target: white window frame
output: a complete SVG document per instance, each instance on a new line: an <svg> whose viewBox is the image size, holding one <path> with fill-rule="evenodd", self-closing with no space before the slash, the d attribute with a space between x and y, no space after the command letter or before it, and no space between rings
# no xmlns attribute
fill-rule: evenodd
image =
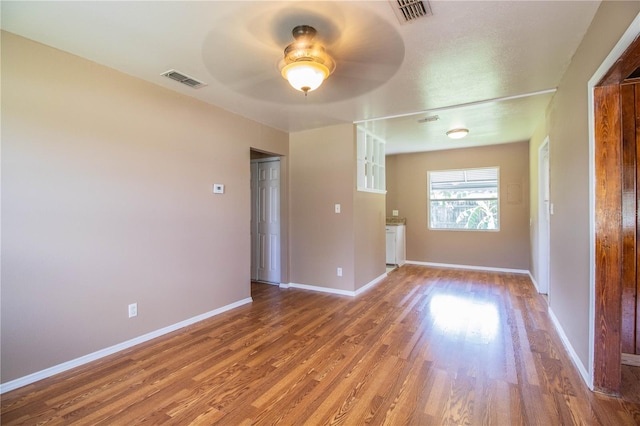
<svg viewBox="0 0 640 426"><path fill-rule="evenodd" d="M429 230L440 231L460 231L483 232L499 232L501 227L500 200L500 166L493 166L491 167L472 167L461 169L438 170L428 171L427 174L427 225ZM497 205L496 229L462 228L442 228L432 226L431 219L432 214L431 183L431 177L432 173L461 172L476 170L482 170L484 169L495 169L497 172L497 178L496 182L497 190L497 197L485 198L478 198L474 200L496 200ZM449 199L438 199L437 201L455 200L458 198L451 198Z"/></svg>
<svg viewBox="0 0 640 426"><path fill-rule="evenodd" d="M361 127L357 127L357 190L360 191L386 194L386 189L385 150L386 141Z"/></svg>

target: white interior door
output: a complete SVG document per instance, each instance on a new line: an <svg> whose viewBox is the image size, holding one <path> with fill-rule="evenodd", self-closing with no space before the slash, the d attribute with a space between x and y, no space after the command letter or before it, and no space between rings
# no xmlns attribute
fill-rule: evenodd
<svg viewBox="0 0 640 426"><path fill-rule="evenodd" d="M539 150L539 179L538 204L539 208L538 221L538 231L539 253L538 257L539 273L537 279L539 292L545 294L549 293L550 248L550 181L549 176L550 172L549 167L549 143L547 138Z"/></svg>
<svg viewBox="0 0 640 426"><path fill-rule="evenodd" d="M258 280L258 260L259 254L257 232L257 198L258 166L257 162L252 161L250 166L251 174L251 227L251 280L254 281Z"/></svg>
<svg viewBox="0 0 640 426"><path fill-rule="evenodd" d="M252 162L252 259L252 280L280 283L281 274L280 266L280 159L266 159Z"/></svg>

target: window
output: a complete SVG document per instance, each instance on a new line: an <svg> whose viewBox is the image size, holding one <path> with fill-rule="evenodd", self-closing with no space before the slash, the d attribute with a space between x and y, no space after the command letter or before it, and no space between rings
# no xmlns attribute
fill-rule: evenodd
<svg viewBox="0 0 640 426"><path fill-rule="evenodd" d="M458 170L434 171L428 172L429 229L448 229L494 231L499 230L499 167Z"/></svg>
<svg viewBox="0 0 640 426"><path fill-rule="evenodd" d="M386 182L385 179L385 141L375 136L362 128L358 127L357 132L357 190L371 192L385 193Z"/></svg>

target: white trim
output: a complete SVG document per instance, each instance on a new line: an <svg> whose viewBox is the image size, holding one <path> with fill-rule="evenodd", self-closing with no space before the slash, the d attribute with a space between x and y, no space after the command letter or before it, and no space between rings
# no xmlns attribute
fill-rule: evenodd
<svg viewBox="0 0 640 426"><path fill-rule="evenodd" d="M222 307L163 328L106 348L97 351L51 367L8 382L0 385L0 394L16 389L49 377L80 366L153 339L206 319L251 302L254 301L249 297Z"/></svg>
<svg viewBox="0 0 640 426"><path fill-rule="evenodd" d="M354 297L356 292L347 290L336 289L325 287L311 285L296 283L288 283L289 288L294 288L307 290L332 294L349 296Z"/></svg>
<svg viewBox="0 0 640 426"><path fill-rule="evenodd" d="M539 286L537 282L533 276L530 271L527 271L528 274L533 284L536 289L536 290L539 294L540 292Z"/></svg>
<svg viewBox="0 0 640 426"><path fill-rule="evenodd" d="M572 361L579 371L583 379L591 391L593 389L593 377L589 373L575 351L564 331L559 321L549 306L548 313L550 318L560 338Z"/></svg>
<svg viewBox="0 0 640 426"><path fill-rule="evenodd" d="M354 121L354 124L358 124L390 119L408 117L410 116L426 114L435 112L444 111L473 106L518 99L547 94L557 92L557 87L543 90L514 95L496 98L492 98L483 100L460 104L452 105L436 108L405 113L385 116L381 116L368 119Z"/></svg>
<svg viewBox="0 0 640 426"><path fill-rule="evenodd" d="M408 261L405 263L410 264L437 267L457 269L473 270L477 270L499 272L503 272L530 275L530 273L528 270L520 269L500 268L494 267L478 266L466 265L454 264L436 263L430 262L412 261Z"/></svg>
<svg viewBox="0 0 640 426"><path fill-rule="evenodd" d="M551 234L550 229L551 225L550 212L551 197L549 192L548 204L545 204L544 193L550 190L550 148L549 137L548 134L538 149L538 216L537 231L538 235L537 260L537 266L536 271L540 277L542 284L547 286L542 290L536 282L536 287L539 293L548 295L550 291L550 244ZM546 154L547 160L546 172L543 168L544 161L542 156ZM543 188L543 173L546 174L546 187ZM542 222L546 222L546 232L542 232ZM542 274L543 268L546 274Z"/></svg>
<svg viewBox="0 0 640 426"><path fill-rule="evenodd" d="M369 188L363 187L359 187L358 186L357 191L362 192L374 193L379 194L386 194L387 192L387 190L382 190Z"/></svg>
<svg viewBox="0 0 640 426"><path fill-rule="evenodd" d="M282 278L283 253L282 234L282 190L281 161L279 155L270 157L250 160L250 209L251 213L250 232L251 248L250 246L251 262L250 275L260 282L261 275L265 275L268 281L277 285ZM272 191L264 198L265 211L271 211L268 214L269 226L265 228L260 226L258 210L261 208L259 187L260 183L260 167L268 167L278 172L275 179L272 174L268 173L267 183L270 188L273 182L277 180L277 192ZM276 238L275 249L272 243L266 244L264 248L258 243L263 231L269 232L270 241ZM264 268L260 268L260 260L263 257L269 258ZM275 203L276 209L269 207Z"/></svg>
<svg viewBox="0 0 640 426"><path fill-rule="evenodd" d="M281 288L295 288L313 291L347 296L354 297L369 289L387 277L387 272L379 276L362 287L355 291L344 290L325 287L310 285L295 283L281 284Z"/></svg>
<svg viewBox="0 0 640 426"><path fill-rule="evenodd" d="M361 287L354 292L356 296L368 290L374 286L387 277L388 274L385 272L379 276L362 287Z"/></svg>
<svg viewBox="0 0 640 426"><path fill-rule="evenodd" d="M427 173L427 227L429 231L446 231L479 232L500 232L500 221L501 201L500 192L501 178L500 180L501 170L500 166L483 166L481 167L473 167L453 169L428 170ZM480 170L483 169L488 170L494 168L497 172L496 186L497 192L495 199L497 203L497 210L498 214L497 227L493 229L465 228L445 228L433 227L431 223L431 214L432 178L432 174L455 172L463 172ZM440 201L459 200L458 198L452 197L453 198L445 199L439 198L434 201ZM489 197L482 199L488 201L494 199Z"/></svg>
<svg viewBox="0 0 640 426"><path fill-rule="evenodd" d="M640 12L627 29L623 35L588 82L587 86L588 104L589 157L589 238L590 242L589 253L589 263L590 267L589 276L590 299L589 310L589 344L588 379L584 379L592 389L594 367L595 335L595 215L595 112L593 92L596 85L632 43L640 32Z"/></svg>

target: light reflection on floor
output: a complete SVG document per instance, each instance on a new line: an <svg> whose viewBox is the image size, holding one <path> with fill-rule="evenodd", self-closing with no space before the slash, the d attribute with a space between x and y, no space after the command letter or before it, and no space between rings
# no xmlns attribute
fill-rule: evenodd
<svg viewBox="0 0 640 426"><path fill-rule="evenodd" d="M430 312L433 319L435 328L444 334L465 334L467 338L471 338L486 343L496 338L499 327L499 314L496 305L490 302L483 302L453 295L437 294L432 297L430 304Z"/></svg>

